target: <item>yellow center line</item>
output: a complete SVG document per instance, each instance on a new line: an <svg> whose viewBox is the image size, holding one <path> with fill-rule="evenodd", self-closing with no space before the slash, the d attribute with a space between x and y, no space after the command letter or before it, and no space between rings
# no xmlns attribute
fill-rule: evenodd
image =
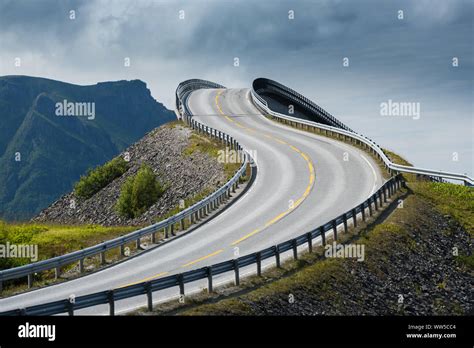
<svg viewBox="0 0 474 348"><path fill-rule="evenodd" d="M223 248L212 253L195 260L190 262L186 264L181 266L182 267L186 267L194 264L199 262L216 255L224 251Z"/></svg>
<svg viewBox="0 0 474 348"><path fill-rule="evenodd" d="M239 239L239 240L234 241L231 245L235 245L246 239L259 232L260 232L260 229L255 229L255 230Z"/></svg>
<svg viewBox="0 0 474 348"><path fill-rule="evenodd" d="M238 244L243 241L260 232L265 228L275 223L284 217L301 204L304 200L309 194L314 184L315 177L313 165L309 156L296 147L290 144L283 140L268 134L262 133L264 137L270 138L284 145L288 145L291 149L301 155L302 157L307 163L310 175L309 182L302 196L295 201L292 207L281 213L269 221L265 223L264 228L258 228L237 240L231 243L232 246ZM233 122L238 126L252 132L258 131L242 125L238 122L232 119L227 115L223 111L219 103L219 97L222 93L222 91L218 91L215 98L215 103L221 115L232 122Z"/></svg>
<svg viewBox="0 0 474 348"><path fill-rule="evenodd" d="M117 288L121 288L136 284L150 280L155 279L164 275L168 274L170 272L163 272L161 273L160 273L150 277L144 278L136 282L126 284L119 287Z"/></svg>

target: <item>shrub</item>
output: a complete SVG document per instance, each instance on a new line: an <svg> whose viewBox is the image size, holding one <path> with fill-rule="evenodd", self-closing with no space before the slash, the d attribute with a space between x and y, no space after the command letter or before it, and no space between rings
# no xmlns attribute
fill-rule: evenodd
<svg viewBox="0 0 474 348"><path fill-rule="evenodd" d="M120 215L127 218L134 218L143 214L150 206L154 204L163 193L164 191L163 187L161 186L151 168L147 165L142 165L137 174L133 177L129 177L122 186L120 195L115 208Z"/></svg>
<svg viewBox="0 0 474 348"><path fill-rule="evenodd" d="M75 195L81 198L89 198L106 186L116 178L120 176L128 170L128 163L121 157L117 157L103 165L87 172L86 176L81 176L80 180L76 184L74 190Z"/></svg>

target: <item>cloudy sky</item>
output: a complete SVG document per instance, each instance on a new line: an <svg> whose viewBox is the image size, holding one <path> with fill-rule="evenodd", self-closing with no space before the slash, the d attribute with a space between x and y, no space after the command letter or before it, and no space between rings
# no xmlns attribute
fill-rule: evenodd
<svg viewBox="0 0 474 348"><path fill-rule="evenodd" d="M209 79L229 87L249 87L255 77L267 77L288 85L314 101L357 131L370 137L383 146L399 153L420 166L474 174L474 123L473 88L474 66L473 40L474 2L470 0L362 1L348 0L317 1L291 0L228 1L200 0L179 1L165 0L105 0L101 1L45 0L0 0L0 76L16 74L39 76L80 84L92 84L107 80L140 79L146 82L155 98L169 107L173 107L174 90L180 81L190 78ZM380 104L387 101L420 103L420 118L380 115ZM125 67L123 60L130 57L131 67ZM234 67L234 57L239 57L240 67ZM15 58L21 58L21 67L15 67ZM459 66L453 67L453 57L458 58ZM343 66L344 57L349 58L349 66ZM289 19L289 11L293 11L294 19ZM71 11L75 11L75 19L71 19ZM457 161L452 158L457 152Z"/></svg>

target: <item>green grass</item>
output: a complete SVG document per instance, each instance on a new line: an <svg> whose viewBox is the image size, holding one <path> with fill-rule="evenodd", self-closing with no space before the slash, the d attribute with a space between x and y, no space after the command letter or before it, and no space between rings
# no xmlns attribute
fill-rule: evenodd
<svg viewBox="0 0 474 348"><path fill-rule="evenodd" d="M442 183L417 181L415 182L409 183L409 188L413 190L413 192L427 199L435 205L438 210L444 214L450 215L458 221L471 236L474 236L474 189L465 186L448 183Z"/></svg>
<svg viewBox="0 0 474 348"><path fill-rule="evenodd" d="M215 140L199 134L194 133L190 137L188 146L183 150L183 155L189 156L196 152L200 152L208 154L211 157L217 159L219 156L219 151L225 149L222 143ZM235 163L223 163L223 168L226 180L230 180L240 167L242 163L239 160Z"/></svg>
<svg viewBox="0 0 474 348"><path fill-rule="evenodd" d="M386 149L382 149L392 162L396 164L408 166L412 166L412 164L397 154L391 151ZM402 173L402 176L405 181L410 182L416 181L416 174Z"/></svg>
<svg viewBox="0 0 474 348"><path fill-rule="evenodd" d="M0 221L0 243L10 242L10 244L33 244L38 246L39 259L45 259L61 255L87 247L120 236L138 228L136 227L106 227L95 225L72 226L40 224L10 224ZM9 262L0 264L2 269L29 263L29 260L21 259L4 259Z"/></svg>

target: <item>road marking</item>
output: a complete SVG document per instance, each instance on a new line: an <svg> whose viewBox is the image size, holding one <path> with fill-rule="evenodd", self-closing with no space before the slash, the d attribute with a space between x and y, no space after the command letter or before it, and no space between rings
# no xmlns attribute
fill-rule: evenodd
<svg viewBox="0 0 474 348"><path fill-rule="evenodd" d="M239 239L231 243L232 246L236 245L243 241L260 232L271 225L275 223L287 215L303 202L304 200L309 194L311 190L314 185L315 177L314 171L314 167L311 160L309 156L296 147L283 140L273 136L265 133L260 133L266 137L275 140L281 144L289 146L291 149L301 155L302 157L307 163L310 175L309 182L302 196L295 201L292 207L281 213L272 219L265 223L264 227L255 229L255 230L245 235ZM219 98L222 93L222 90L219 90L216 95L215 99L215 103L218 109L222 116L234 123L240 127L252 132L258 132L257 130L247 127L243 126L238 122L232 119L227 115L223 111L219 103Z"/></svg>
<svg viewBox="0 0 474 348"><path fill-rule="evenodd" d="M144 282L150 280L155 279L164 275L168 274L170 272L163 272L161 273L160 273L150 277L144 278L136 282L129 283L121 286L117 288L121 288L136 284Z"/></svg>
<svg viewBox="0 0 474 348"><path fill-rule="evenodd" d="M255 229L255 230L248 234L237 240L230 244L233 245L231 246L235 245L248 238L261 231L259 230L261 229Z"/></svg>
<svg viewBox="0 0 474 348"><path fill-rule="evenodd" d="M366 157L361 154L359 155L364 159L371 169L374 177L374 183L372 191L370 195L371 195L375 192L376 188L377 180L377 175L375 170L372 165Z"/></svg>
<svg viewBox="0 0 474 348"><path fill-rule="evenodd" d="M195 260L190 262L186 264L181 266L182 267L186 267L194 264L199 262L216 255L224 251L223 248L212 253Z"/></svg>

